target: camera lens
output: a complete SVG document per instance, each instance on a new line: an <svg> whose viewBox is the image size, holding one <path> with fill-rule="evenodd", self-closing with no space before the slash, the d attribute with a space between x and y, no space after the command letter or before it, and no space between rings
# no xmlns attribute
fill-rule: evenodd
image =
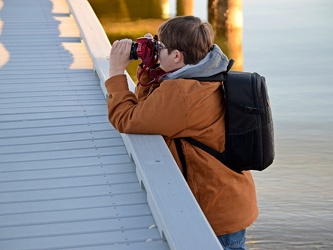
<svg viewBox="0 0 333 250"><path fill-rule="evenodd" d="M130 54L130 60L138 60L137 50L138 44L139 43L133 42L132 43Z"/></svg>

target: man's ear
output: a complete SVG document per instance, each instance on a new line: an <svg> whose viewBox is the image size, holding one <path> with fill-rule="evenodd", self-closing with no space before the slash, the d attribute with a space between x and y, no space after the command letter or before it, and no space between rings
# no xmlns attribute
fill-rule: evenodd
<svg viewBox="0 0 333 250"><path fill-rule="evenodd" d="M182 52L178 50L174 50L173 53L174 51L174 62L178 64L184 64L184 56Z"/></svg>

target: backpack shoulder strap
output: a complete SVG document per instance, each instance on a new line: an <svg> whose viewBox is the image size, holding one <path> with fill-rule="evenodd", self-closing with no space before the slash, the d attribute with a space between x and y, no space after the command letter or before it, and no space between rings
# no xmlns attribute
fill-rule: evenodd
<svg viewBox="0 0 333 250"><path fill-rule="evenodd" d="M225 151L221 152L218 151L196 140L190 137L184 137L186 138L182 138L192 145L201 149L213 156L225 165L226 165L226 155Z"/></svg>
<svg viewBox="0 0 333 250"><path fill-rule="evenodd" d="M180 138L174 138L174 140L176 147L177 152L182 165L183 173L183 175L186 181L187 181L187 167L185 158L182 147L181 140Z"/></svg>
<svg viewBox="0 0 333 250"><path fill-rule="evenodd" d="M225 165L226 165L226 154L224 150L222 153L198 141L190 137L184 137L183 139L185 140L192 145L201 149L213 156ZM183 176L187 182L187 166L185 158L183 151L181 142L181 138L174 138L174 140L176 147L177 152L182 165L183 172Z"/></svg>
<svg viewBox="0 0 333 250"><path fill-rule="evenodd" d="M235 61L234 59L230 59L227 67L226 72L229 72L233 65Z"/></svg>
<svg viewBox="0 0 333 250"><path fill-rule="evenodd" d="M217 82L224 81L225 79L225 72L220 72L216 74L211 76L203 77L195 77L185 78L188 79L192 79L202 82Z"/></svg>

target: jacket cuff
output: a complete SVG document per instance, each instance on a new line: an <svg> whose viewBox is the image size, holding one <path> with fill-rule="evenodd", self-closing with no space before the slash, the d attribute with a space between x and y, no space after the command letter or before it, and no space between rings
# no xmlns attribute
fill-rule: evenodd
<svg viewBox="0 0 333 250"><path fill-rule="evenodd" d="M126 75L122 74L121 75L117 75L112 77L105 81L105 85L108 93L109 94L113 92L124 91L130 90L128 88L127 78Z"/></svg>

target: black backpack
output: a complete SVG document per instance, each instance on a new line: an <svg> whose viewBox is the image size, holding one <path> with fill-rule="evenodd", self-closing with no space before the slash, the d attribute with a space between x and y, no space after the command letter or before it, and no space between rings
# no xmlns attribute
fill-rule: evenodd
<svg viewBox="0 0 333 250"><path fill-rule="evenodd" d="M180 139L182 139L214 156L229 168L237 172L245 170L257 170L262 171L272 164L275 155L274 148L274 135L272 115L265 78L256 73L229 71L234 63L234 59L231 59L226 71L209 77L195 78L200 81L223 81L222 90L224 92L226 111L225 121L226 123L226 139L224 152L219 152L196 140L190 137L182 138L175 138L176 147L183 166L184 175L186 178L186 164L181 146Z"/></svg>

